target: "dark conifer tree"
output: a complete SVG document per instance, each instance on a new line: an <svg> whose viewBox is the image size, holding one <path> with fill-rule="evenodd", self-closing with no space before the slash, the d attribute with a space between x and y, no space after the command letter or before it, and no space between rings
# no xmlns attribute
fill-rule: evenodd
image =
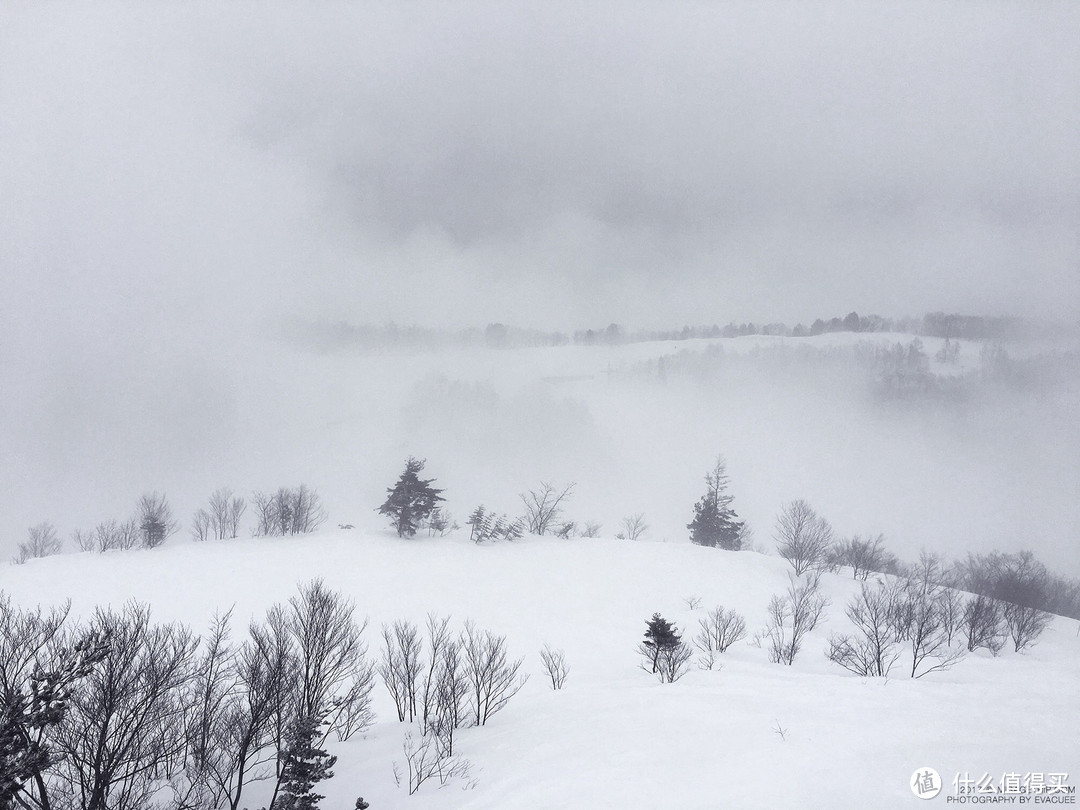
<svg viewBox="0 0 1080 810"><path fill-rule="evenodd" d="M728 480L723 456L719 457L713 470L706 474L707 491L694 507L694 517L688 528L691 532L691 541L697 544L739 551L744 522L737 520L737 515L731 507L733 497L727 492Z"/></svg>
<svg viewBox="0 0 1080 810"><path fill-rule="evenodd" d="M439 502L445 501L440 494L443 490L431 487L434 479L423 480L418 477L426 461L409 457L406 462L406 467L393 488L388 489L388 498L378 511L390 517L399 537L415 535L417 529L421 522L429 516Z"/></svg>
<svg viewBox="0 0 1080 810"><path fill-rule="evenodd" d="M317 782L334 777L332 769L338 759L317 746L318 723L312 718L298 718L291 731L279 784L280 792L271 805L272 810L314 810L323 796L312 792Z"/></svg>
<svg viewBox="0 0 1080 810"><path fill-rule="evenodd" d="M654 613L651 619L647 621L647 627L642 644L642 655L650 661L653 674L659 670L661 658L664 654L678 647L681 642L681 635L676 630L673 624L664 619L659 613Z"/></svg>

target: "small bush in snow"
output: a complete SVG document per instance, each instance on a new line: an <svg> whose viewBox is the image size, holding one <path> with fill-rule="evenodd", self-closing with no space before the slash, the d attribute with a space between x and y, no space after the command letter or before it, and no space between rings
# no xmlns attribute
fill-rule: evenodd
<svg viewBox="0 0 1080 810"><path fill-rule="evenodd" d="M746 635L745 619L733 610L725 610L722 606L717 606L699 621L700 630L694 639L694 644L701 654L699 662L703 669L711 669L715 663L717 655L723 653L734 643Z"/></svg>
<svg viewBox="0 0 1080 810"><path fill-rule="evenodd" d="M632 541L636 541L642 538L649 527L645 522L643 513L637 513L637 514L623 518L622 522L623 530L626 538Z"/></svg>
<svg viewBox="0 0 1080 810"><path fill-rule="evenodd" d="M571 497L575 484L572 482L560 489L547 482L541 482L539 488L520 494L525 510L525 522L530 534L543 535L559 527L565 501Z"/></svg>
<svg viewBox="0 0 1080 810"><path fill-rule="evenodd" d="M569 667L565 659L565 652L561 649L553 649L546 643L540 652L541 660L553 690L558 690L564 687L569 671Z"/></svg>
<svg viewBox="0 0 1080 810"><path fill-rule="evenodd" d="M18 553L14 560L17 564L22 564L33 558L39 558L58 554L62 549L63 544L51 523L44 522L28 529L28 538L26 542L18 544Z"/></svg>
<svg viewBox="0 0 1080 810"><path fill-rule="evenodd" d="M789 575L789 587L783 596L773 596L768 607L768 621L764 634L769 643L770 661L791 665L801 649L805 636L815 628L829 602L820 592L820 578L815 574L802 581Z"/></svg>

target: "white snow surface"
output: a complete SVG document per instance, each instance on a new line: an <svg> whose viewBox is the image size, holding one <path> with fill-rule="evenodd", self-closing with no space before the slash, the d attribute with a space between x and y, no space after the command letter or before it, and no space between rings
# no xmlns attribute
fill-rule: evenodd
<svg viewBox="0 0 1080 810"><path fill-rule="evenodd" d="M386 531L330 530L306 536L192 543L178 538L155 550L63 555L0 568L0 588L23 606L58 604L70 598L76 615L135 599L151 604L154 618L205 629L214 613L234 607L234 633L241 638L248 620L295 593L297 584L318 577L353 600L359 616L368 618L369 655L378 655L380 625L404 618L421 624L430 611L507 635L511 655L524 657L530 681L486 726L461 731L457 751L472 762L472 779L440 787L430 782L412 797L392 777L405 732L381 683L375 689L376 724L361 737L327 745L339 758L334 778L319 785L325 808L350 808L360 794L377 810L408 808L488 810L570 808L880 808L925 806L908 788L913 772L929 765L945 778L942 805L954 774L1066 772L1077 782L1076 730L1080 715L1078 623L1058 617L1030 651L970 655L953 669L914 680L903 676L902 661L888 680L853 677L825 659L829 631L846 628L843 606L858 587L848 575L825 575L822 583L833 604L792 667L770 663L766 651L745 638L727 651L714 671L693 670L676 684L661 684L639 668L635 649L651 613L660 612L691 637L703 612L719 604L745 615L750 636L764 626L769 597L787 587L788 565L776 557L673 543L527 537L516 543L473 545L463 531L443 538L400 539ZM538 652L544 642L565 650L571 670L565 690L553 691L545 682ZM243 803L253 809L266 801L265 789L254 788ZM684 599L699 596L702 608L691 611Z"/></svg>

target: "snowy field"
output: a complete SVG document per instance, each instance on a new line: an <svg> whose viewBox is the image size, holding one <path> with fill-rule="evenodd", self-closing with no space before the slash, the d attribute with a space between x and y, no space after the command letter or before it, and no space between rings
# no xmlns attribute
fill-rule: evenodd
<svg viewBox="0 0 1080 810"><path fill-rule="evenodd" d="M430 782L411 798L393 779L393 762L402 763L403 724L397 722L388 693L379 683L374 694L378 722L362 737L328 747L339 759L334 778L320 785L326 808L348 808L360 794L375 808L702 808L882 808L923 806L908 787L913 771L928 765L944 776L943 804L955 774L1068 773L1077 779L1076 725L1080 715L1078 623L1058 617L1030 652L971 655L949 671L920 678L864 679L847 674L823 655L828 634L847 625L841 609L856 588L849 576L827 575L822 582L833 604L792 667L775 664L748 639L765 625L767 600L786 587L788 565L778 558L677 544L596 539L527 538L517 543L476 546L463 535L402 541L391 534L334 530L303 537L172 544L155 550L68 555L0 569L0 585L18 604L57 604L70 596L77 613L134 599L151 603L156 620L178 620L205 629L215 611L234 605L237 628L295 592L296 583L318 577L350 597L369 622L366 639L377 654L381 624L404 618L421 624L431 611L507 635L511 655L524 657L530 681L487 726L461 731L457 751L472 762L472 777L440 787ZM750 634L723 654L718 671L692 671L675 684L661 684L639 668L635 649L649 615L658 611L692 636L704 611L720 604L744 614ZM546 685L538 653L544 642L565 650L571 669L567 686L557 693ZM253 808L266 799L256 787L244 803ZM698 595L703 605L693 612L684 599Z"/></svg>
<svg viewBox="0 0 1080 810"><path fill-rule="evenodd" d="M584 347L311 352L276 342L238 348L190 366L130 359L51 370L52 378L25 376L3 406L8 459L2 491L5 541L12 550L29 524L52 519L62 537L110 518L126 519L142 491L166 491L184 528L161 549L94 554L72 553L0 569L0 589L23 607L72 600L76 614L134 599L150 604L157 621L177 620L203 632L215 612L233 607L237 636L271 604L289 599L299 583L319 578L348 596L369 622L365 638L376 656L382 624L437 613L502 633L532 679L486 727L462 730L457 751L472 762L472 776L410 795L394 778L405 732L381 683L375 688L377 723L362 737L329 747L340 758L322 806L347 808L362 794L375 808L844 808L921 806L908 785L916 768L935 767L950 793L954 775L1080 774L1074 742L1080 714L1080 639L1075 621L1058 617L1031 651L971 654L954 669L915 680L855 678L824 657L829 633L847 629L843 608L857 587L848 575L822 578L831 606L792 668L772 663L751 637L764 628L769 598L787 588L787 564L774 555L773 523L784 503L803 497L843 535L884 533L889 551L912 561L923 547L955 559L969 552L1032 550L1058 574L1080 574L1077 379L1073 356L1043 347L1010 347L1014 359L1055 357L1052 377L1009 387L986 377L983 345L963 341L955 365L933 359L943 341L922 340L934 392L891 394L868 355L910 345L914 336L834 334L805 339L754 337ZM422 456L460 524L477 505L520 515L519 494L545 481L576 484L565 517L602 523L601 537L473 545L464 529L443 538L397 539L375 511L408 455ZM318 488L330 518L320 533L296 538L251 538L196 544L188 536L189 515L220 485L246 493L302 483ZM649 616L658 611L692 637L704 612L720 604L746 616L749 634L724 654L718 671L694 670L671 686L640 670L635 650ZM766 554L726 552L689 545L686 525L717 453L725 454L735 508ZM545 643L565 650L571 671L566 690L547 688L538 653ZM639 543L616 539L622 518L641 513L649 527ZM119 396L117 381L131 372L146 383ZM268 799L255 787L243 803L253 809Z"/></svg>

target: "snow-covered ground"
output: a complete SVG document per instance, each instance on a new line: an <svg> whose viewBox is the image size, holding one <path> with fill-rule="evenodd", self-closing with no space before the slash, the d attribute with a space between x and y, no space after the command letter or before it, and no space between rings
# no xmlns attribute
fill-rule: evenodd
<svg viewBox="0 0 1080 810"><path fill-rule="evenodd" d="M787 587L787 564L775 557L670 543L528 537L518 543L475 546L463 535L402 540L387 532L331 530L309 536L192 543L178 540L155 550L68 555L0 568L0 588L21 605L55 604L71 597L76 614L134 599L152 604L154 617L205 628L214 612L234 605L237 632L269 605L293 595L297 583L319 577L354 600L359 614L370 619L366 639L377 654L381 624L404 618L420 623L432 611L507 635L511 655L524 657L531 681L487 726L461 732L457 751L472 762L472 778L440 788L429 782L413 797L394 783L393 762L401 763L403 733L382 684L375 689L377 722L366 735L329 748L339 759L334 779L320 785L326 808L346 808L361 794L378 810L389 808L721 808L882 808L923 806L908 787L915 769L931 766L945 779L944 803L954 775L1069 773L1072 785L1080 778L1075 740L1080 711L1078 623L1058 617L1030 652L971 655L949 671L911 678L863 679L846 673L823 656L829 631L845 629L844 605L857 588L849 577L827 574L822 583L833 604L792 667L775 664L749 638L765 625L767 600ZM750 635L723 654L719 671L695 671L666 686L638 668L637 646L649 615L658 611L692 636L704 611L721 604L745 615ZM554 692L546 685L538 653L544 642L565 650L571 671L565 690ZM266 799L255 789L244 803L253 808ZM701 608L691 611L684 599L700 596Z"/></svg>

